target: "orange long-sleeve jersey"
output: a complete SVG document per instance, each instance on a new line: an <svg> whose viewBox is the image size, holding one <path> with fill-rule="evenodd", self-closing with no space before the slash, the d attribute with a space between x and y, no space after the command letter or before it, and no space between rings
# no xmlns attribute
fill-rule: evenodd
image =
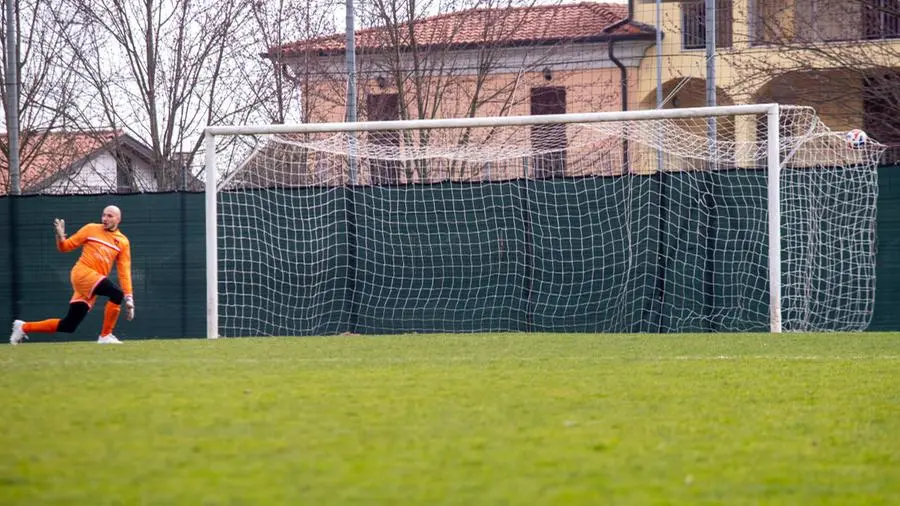
<svg viewBox="0 0 900 506"><path fill-rule="evenodd" d="M109 275L112 270L114 263L118 272L119 283L125 295L133 295L133 291L131 271L131 254L130 243L127 237L118 229L114 232L106 231L102 224L91 223L84 226L76 233L63 241L57 240L57 249L62 252L68 252L83 246L82 253L77 263L93 270L105 276Z"/></svg>

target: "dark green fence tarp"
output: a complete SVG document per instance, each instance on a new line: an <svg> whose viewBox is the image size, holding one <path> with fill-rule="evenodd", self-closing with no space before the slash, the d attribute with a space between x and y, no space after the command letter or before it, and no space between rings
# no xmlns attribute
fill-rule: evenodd
<svg viewBox="0 0 900 506"><path fill-rule="evenodd" d="M876 231L877 243L875 304L873 319L868 330L879 331L900 331L900 269L900 166L880 167L878 173L879 188Z"/></svg>
<svg viewBox="0 0 900 506"><path fill-rule="evenodd" d="M219 221L231 230L258 231L268 238L260 252L259 234L220 234L220 243L235 252L220 280L220 315L239 336L257 334L256 321L266 321L270 334L323 335L347 332L374 333L501 330L654 332L675 331L717 331L734 327L736 321L756 321L750 330L767 331L767 312L766 231L754 225L764 221L765 209L748 210L739 205L748 192L764 192L763 175L729 172L690 181L671 174L638 177L376 187L244 191L219 194L224 208L258 207L262 198L280 215L225 213ZM124 338L205 337L205 243L203 194L155 194L80 196L28 196L13 199L18 222L13 223L11 198L0 198L0 258L8 265L0 274L0 322L11 322L14 315L29 320L64 316L70 294L68 275L78 253L62 254L55 249L51 224L54 217L66 218L68 231L98 220L103 206L117 204L124 210L122 229L132 241L137 318L132 322L121 321L115 333ZM900 167L879 169L877 284L874 317L869 330L900 330L900 196ZM102 300L73 336L31 336L33 340L95 339L102 321ZM269 256L298 266L292 273L263 260ZM741 252L743 262L736 262L737 245L756 244L759 250ZM700 244L693 237L699 225L709 237ZM235 289L252 285L261 276L267 281L256 289ZM623 251L640 252L630 263ZM18 297L13 298L14 279L18 278ZM752 178L735 185L728 178Z"/></svg>

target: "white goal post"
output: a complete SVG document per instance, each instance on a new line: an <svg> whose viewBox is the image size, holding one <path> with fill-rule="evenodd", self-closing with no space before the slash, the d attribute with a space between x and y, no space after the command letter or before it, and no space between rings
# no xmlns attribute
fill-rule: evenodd
<svg viewBox="0 0 900 506"><path fill-rule="evenodd" d="M767 291L767 331L781 333L784 327L784 284L790 284L790 330L859 330L869 324L874 294L874 200L877 193L876 168L880 144L849 148L842 133L828 131L811 109L768 104L597 113L341 123L209 127L205 128L207 337L330 333L539 330L681 331L701 329L758 330L763 289ZM706 139L704 125L721 121L717 140ZM784 205L790 205L791 223L782 223ZM785 190L785 166L792 170Z"/></svg>

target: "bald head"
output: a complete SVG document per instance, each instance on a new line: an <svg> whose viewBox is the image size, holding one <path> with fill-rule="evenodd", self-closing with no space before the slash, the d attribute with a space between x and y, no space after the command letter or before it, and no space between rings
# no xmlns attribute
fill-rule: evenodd
<svg viewBox="0 0 900 506"><path fill-rule="evenodd" d="M117 230L118 226L121 221L121 210L117 206L111 205L104 208L102 215L102 220L105 230L112 232Z"/></svg>

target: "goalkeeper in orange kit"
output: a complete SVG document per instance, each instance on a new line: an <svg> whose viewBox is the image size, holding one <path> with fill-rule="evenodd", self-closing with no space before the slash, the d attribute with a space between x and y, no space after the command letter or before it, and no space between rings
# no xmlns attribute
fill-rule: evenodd
<svg viewBox="0 0 900 506"><path fill-rule="evenodd" d="M71 272L71 281L74 292L66 316L61 319L57 318L31 322L14 320L9 343L15 345L26 339L28 333L74 332L93 306L97 296L109 297L105 307L103 326L97 343L116 344L122 343L112 333L124 303L127 320L133 320L135 307L133 299L131 268L131 252L129 240L118 228L121 218L121 210L115 206L108 206L103 210L101 224L92 223L86 225L70 238L66 238L64 221L58 218L54 222L57 249L63 253L82 247L82 253ZM108 277L114 265L117 269L121 288L111 281Z"/></svg>

